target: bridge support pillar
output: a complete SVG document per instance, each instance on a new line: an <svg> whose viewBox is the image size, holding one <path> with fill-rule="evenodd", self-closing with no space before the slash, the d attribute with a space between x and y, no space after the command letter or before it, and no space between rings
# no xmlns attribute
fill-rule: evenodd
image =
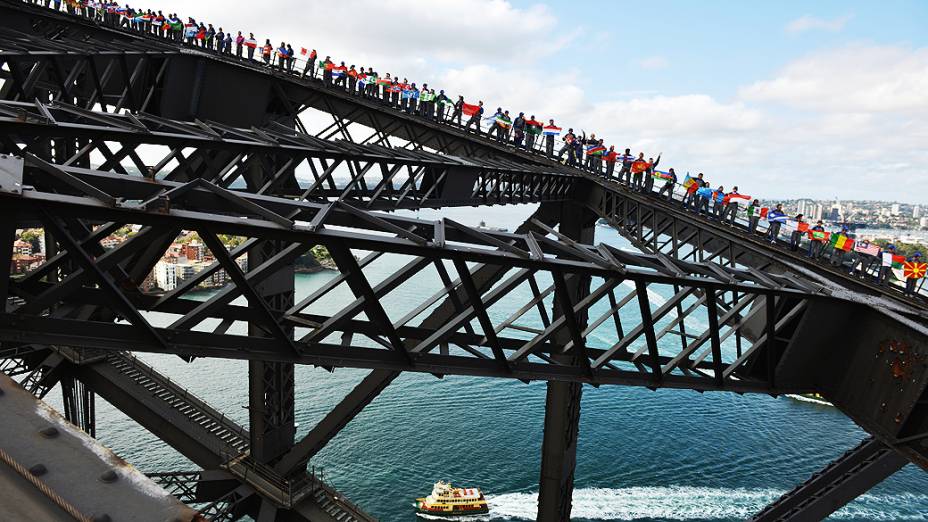
<svg viewBox="0 0 928 522"><path fill-rule="evenodd" d="M579 426L582 385L578 383L549 382L547 388L537 520L541 522L568 521L570 517ZM590 212L577 206L565 204L561 211L560 232L580 243L593 243L595 217ZM590 277L566 278L566 294L555 291L554 318L563 315L564 311L590 293ZM556 334L556 342L565 344L571 341L571 334L566 328ZM587 319L585 312L582 317L576 318L580 328L586 327ZM571 359L575 354L561 356Z"/></svg>
<svg viewBox="0 0 928 522"><path fill-rule="evenodd" d="M294 364L259 361L249 361L249 396L251 455L260 462L270 462L285 453L293 446L295 433L294 412ZM294 304L294 265L287 264L256 286L257 293L267 302L271 309L285 310ZM248 256L249 267L256 267L277 253L283 247L277 242L269 241L251 250ZM260 322L249 323L249 335L270 335L262 329ZM255 317L261 312L255 302L251 307L255 309ZM292 331L286 329L288 335L292 335Z"/></svg>

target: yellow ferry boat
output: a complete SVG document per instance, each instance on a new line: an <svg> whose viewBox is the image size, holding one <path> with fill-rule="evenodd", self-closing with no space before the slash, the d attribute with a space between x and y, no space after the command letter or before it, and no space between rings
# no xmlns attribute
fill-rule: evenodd
<svg viewBox="0 0 928 522"><path fill-rule="evenodd" d="M477 488L455 488L449 483L439 481L434 486L431 494L424 498L416 499L417 512L426 514L441 515L468 515L485 514L489 512L488 505L482 492Z"/></svg>

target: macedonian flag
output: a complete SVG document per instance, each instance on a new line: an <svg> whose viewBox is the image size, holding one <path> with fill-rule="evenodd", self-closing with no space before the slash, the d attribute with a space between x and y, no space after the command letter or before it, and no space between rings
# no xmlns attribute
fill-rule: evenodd
<svg viewBox="0 0 928 522"><path fill-rule="evenodd" d="M920 262L905 262L903 265L903 272L906 279L920 279L925 277L928 270L928 263Z"/></svg>

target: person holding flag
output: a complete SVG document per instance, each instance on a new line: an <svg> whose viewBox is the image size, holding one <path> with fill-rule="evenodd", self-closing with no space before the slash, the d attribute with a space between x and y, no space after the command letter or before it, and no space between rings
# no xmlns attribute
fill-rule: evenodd
<svg viewBox="0 0 928 522"><path fill-rule="evenodd" d="M737 185L725 197L725 206L723 216L719 219L724 224L727 218L730 225L734 226L736 222L740 199L751 200L750 196L747 196L739 194Z"/></svg>
<svg viewBox="0 0 928 522"><path fill-rule="evenodd" d="M758 222L761 216L761 211L760 204L758 199L754 199L747 208L748 222L748 232L752 235L756 234Z"/></svg>
<svg viewBox="0 0 928 522"><path fill-rule="evenodd" d="M832 248L830 259L830 263L834 266L839 266L843 264L843 259L845 255L853 252L854 241L850 236L849 229L846 225L842 225L841 230L831 233L829 243Z"/></svg>
<svg viewBox="0 0 928 522"><path fill-rule="evenodd" d="M724 187L720 186L717 190L713 192L713 213L721 222L721 218L724 212L724 208L725 194Z"/></svg>
<svg viewBox="0 0 928 522"><path fill-rule="evenodd" d="M419 115L424 118L431 119L434 112L432 107L434 96L434 90L430 90L426 84L423 84L420 94L419 101Z"/></svg>
<svg viewBox="0 0 928 522"><path fill-rule="evenodd" d="M549 124L542 129L545 136L545 145L546 155L549 157L553 157L554 151L555 138L560 134L561 128L556 126L553 119L549 119Z"/></svg>
<svg viewBox="0 0 928 522"><path fill-rule="evenodd" d="M249 37L244 44L247 49L248 60L250 61L254 60L254 54L256 50L258 45L253 33L249 33Z"/></svg>
<svg viewBox="0 0 928 522"><path fill-rule="evenodd" d="M436 108L435 113L435 118L438 123L443 123L447 104L448 105L453 105L449 97L445 94L444 90L440 90L435 100Z"/></svg>
<svg viewBox="0 0 928 522"><path fill-rule="evenodd" d="M525 137L525 131L526 121L524 117L524 112L520 112L516 119L512 123L513 144L517 148L522 148L522 143Z"/></svg>
<svg viewBox="0 0 928 522"><path fill-rule="evenodd" d="M348 92L351 94L355 94L357 89L358 75L359 74L354 65L352 64L347 72L348 80Z"/></svg>
<svg viewBox="0 0 928 522"><path fill-rule="evenodd" d="M658 197L662 196L666 191L666 195L668 202L672 202L673 198L673 193L674 187L677 182L677 176L673 168L670 168L666 175L661 178L665 180L665 184L659 189ZM656 174L660 171L655 171Z"/></svg>
<svg viewBox="0 0 928 522"><path fill-rule="evenodd" d="M782 209L782 204L777 204L774 210L770 211L767 216L768 224L768 230L767 237L770 242L774 244L776 243L782 223L786 222L788 218Z"/></svg>
<svg viewBox="0 0 928 522"><path fill-rule="evenodd" d="M175 14L170 15L168 19L168 26L170 30L170 37L172 40L182 42L184 38L184 25L181 19Z"/></svg>
<svg viewBox="0 0 928 522"><path fill-rule="evenodd" d="M408 99L408 107L407 109L409 114L415 114L417 109L417 104L420 94L419 90L417 88L415 83L412 83L408 90L409 94Z"/></svg>
<svg viewBox="0 0 928 522"><path fill-rule="evenodd" d="M618 154L615 150L615 146L611 145L606 153L603 157L603 159L606 165L606 170L604 176L606 180L611 180L614 171L615 163L618 157Z"/></svg>
<svg viewBox="0 0 928 522"><path fill-rule="evenodd" d="M276 52L279 66L281 70L286 71L287 69L287 63L288 54L285 42L281 42L280 46L277 48Z"/></svg>
<svg viewBox="0 0 928 522"><path fill-rule="evenodd" d="M881 286L885 286L892 268L893 262L896 252L894 245L889 242L883 249L880 255L881 261L881 266L877 278L877 283Z"/></svg>
<svg viewBox="0 0 928 522"><path fill-rule="evenodd" d="M454 103L453 108L452 114L448 122L454 123L456 119L456 122L459 127L462 123L463 106L465 106L464 97L459 95L458 100Z"/></svg>
<svg viewBox="0 0 928 522"><path fill-rule="evenodd" d="M585 164L586 169L593 171L594 158L591 150L596 146L598 141L596 138L594 132L588 139L583 130L583 136L580 140L583 146L583 149L585 153L582 157L586 161L581 161L581 164Z"/></svg>
<svg viewBox="0 0 928 522"><path fill-rule="evenodd" d="M699 216L705 211L707 218L711 218L711 214L709 204L712 199L715 192L710 187L706 181L705 183L696 190L696 211Z"/></svg>
<svg viewBox="0 0 928 522"><path fill-rule="evenodd" d="M573 166L573 162L571 158L573 149L573 143L576 139L572 128L569 128L567 134L561 139L564 143L558 154L557 158L559 162L566 151L568 154L568 163Z"/></svg>
<svg viewBox="0 0 928 522"><path fill-rule="evenodd" d="M905 295L911 296L915 294L918 281L924 279L926 275L926 269L928 269L928 263L922 262L922 253L917 251L913 255L909 257L904 265L903 273L906 279L905 284Z"/></svg>
<svg viewBox="0 0 928 522"><path fill-rule="evenodd" d="M315 76L317 52L314 48L310 52L303 70L302 75L305 78L309 73L310 78L314 78Z"/></svg>
<svg viewBox="0 0 928 522"><path fill-rule="evenodd" d="M827 236L824 228L822 220L818 220L816 224L808 230L809 241L808 257L815 259L819 258L824 248L825 241Z"/></svg>
<svg viewBox="0 0 928 522"><path fill-rule="evenodd" d="M207 32L206 26L201 22L197 30L196 35L196 45L204 48L206 44Z"/></svg>
<svg viewBox="0 0 928 522"><path fill-rule="evenodd" d="M644 160L643 152L640 152L637 159L631 163L631 170L633 178L632 184L635 190L641 192L643 189L643 177L648 168L648 162Z"/></svg>
<svg viewBox="0 0 928 522"><path fill-rule="evenodd" d="M471 115L468 120L463 129L467 132L472 123L475 127L475 132L479 134L480 132L480 122L482 115L484 112L483 101L478 101L478 105L474 106L463 102L463 96L460 99L462 113Z"/></svg>
<svg viewBox="0 0 928 522"><path fill-rule="evenodd" d="M335 80L334 84L343 88L347 87L346 86L347 76L347 68L344 61L342 61L339 66L333 68L332 76Z"/></svg>
<svg viewBox="0 0 928 522"><path fill-rule="evenodd" d="M656 161L652 158L649 158L648 167L645 173L645 181L644 179L645 186L644 191L649 194L653 191L654 177L654 172L655 168L659 165L662 153L659 153L658 157Z"/></svg>
<svg viewBox="0 0 928 522"><path fill-rule="evenodd" d="M321 66L323 73L323 84L327 87L332 84L332 80L333 70L335 66L331 60L330 56L326 56Z"/></svg>
<svg viewBox="0 0 928 522"><path fill-rule="evenodd" d="M536 121L533 114L526 122L526 126L525 130L526 134L526 149L530 152L534 152L534 147L536 139L542 132L542 124L540 121Z"/></svg>
<svg viewBox="0 0 928 522"><path fill-rule="evenodd" d="M498 110L495 118L497 141L501 143L507 140L512 124L512 121L507 110L500 113L498 108Z"/></svg>
<svg viewBox="0 0 928 522"><path fill-rule="evenodd" d="M788 228L791 228L790 242L789 244L791 251L797 251L799 247L803 233L807 231L807 224L804 223L804 216L800 213L795 216L791 222L788 222Z"/></svg>
<svg viewBox="0 0 928 522"><path fill-rule="evenodd" d="M630 154L630 149L626 148L623 155L618 158L622 161L622 167L620 170L618 177L620 182L625 184L630 187L632 182L631 166L634 161L634 156Z"/></svg>
<svg viewBox="0 0 928 522"><path fill-rule="evenodd" d="M184 35L187 40L188 45L195 45L197 39L199 35L199 29L196 22L193 18L188 18L188 21L185 25L185 30Z"/></svg>
<svg viewBox="0 0 928 522"><path fill-rule="evenodd" d="M271 62L273 47L269 39L266 39L266 42L262 49L262 57L266 67L271 67Z"/></svg>

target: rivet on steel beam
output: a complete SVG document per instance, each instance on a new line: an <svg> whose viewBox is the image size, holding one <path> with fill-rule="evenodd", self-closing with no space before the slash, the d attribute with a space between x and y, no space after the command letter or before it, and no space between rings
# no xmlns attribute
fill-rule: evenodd
<svg viewBox="0 0 928 522"><path fill-rule="evenodd" d="M43 437L51 439L57 437L59 433L58 429L52 426L41 429L39 432Z"/></svg>
<svg viewBox="0 0 928 522"><path fill-rule="evenodd" d="M112 522L112 521L111 517L107 514L103 513L104 514L98 514L93 516L91 520L93 521L91 522Z"/></svg>
<svg viewBox="0 0 928 522"><path fill-rule="evenodd" d="M29 472L34 476L38 477L44 475L49 470L44 465L40 463L33 466L29 468Z"/></svg>
<svg viewBox="0 0 928 522"><path fill-rule="evenodd" d="M108 470L100 475L100 480L105 483L110 483L114 482L119 478L116 472L112 470Z"/></svg>
<svg viewBox="0 0 928 522"><path fill-rule="evenodd" d="M0 396L3 396L5 392L4 392L2 388L0 388Z"/></svg>

